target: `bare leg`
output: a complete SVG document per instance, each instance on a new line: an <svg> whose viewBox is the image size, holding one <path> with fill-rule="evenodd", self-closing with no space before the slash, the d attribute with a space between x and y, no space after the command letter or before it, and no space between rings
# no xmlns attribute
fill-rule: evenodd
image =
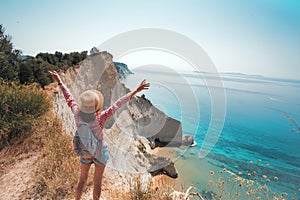
<svg viewBox="0 0 300 200"><path fill-rule="evenodd" d="M93 199L94 200L99 200L101 195L101 189L102 181L104 170L106 165L101 165L95 164L94 182Z"/></svg>
<svg viewBox="0 0 300 200"><path fill-rule="evenodd" d="M83 190L84 187L86 183L88 176L88 174L91 164L82 164L81 162L81 170L80 177L76 191L75 198L75 200L80 200Z"/></svg>

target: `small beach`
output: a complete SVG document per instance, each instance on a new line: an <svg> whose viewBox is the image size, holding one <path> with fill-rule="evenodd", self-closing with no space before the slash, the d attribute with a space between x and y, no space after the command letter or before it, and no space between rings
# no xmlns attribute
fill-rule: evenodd
<svg viewBox="0 0 300 200"><path fill-rule="evenodd" d="M208 159L195 159L190 157L191 153L190 150L182 150L192 147L183 147L183 149L179 150L174 147L161 147L163 148L158 148L154 150L156 155L166 157L171 159L175 163L175 167L178 172L178 179L172 179L168 177L164 176L165 177L160 177L172 185L174 189L179 190L185 189L192 185L196 186L196 190L202 191L208 189L208 183L211 178L210 171L219 171L219 168L214 166L210 164ZM179 151L184 152L181 156Z"/></svg>

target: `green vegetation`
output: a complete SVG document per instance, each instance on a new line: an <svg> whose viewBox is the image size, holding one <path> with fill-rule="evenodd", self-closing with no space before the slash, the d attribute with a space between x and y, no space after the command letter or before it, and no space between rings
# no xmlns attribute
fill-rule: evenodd
<svg viewBox="0 0 300 200"><path fill-rule="evenodd" d="M36 122L38 118L48 111L50 105L49 100L46 96L44 92L35 84L29 85L21 85L14 82L6 82L0 79L0 150L6 145L11 143L14 138L18 138L23 137L26 133L30 132L31 128Z"/></svg>
<svg viewBox="0 0 300 200"><path fill-rule="evenodd" d="M11 37L7 35L4 34L5 31L2 25L0 23L0 77L4 78L8 80L17 80L18 74L18 70L20 61L19 56L21 55L21 51L19 50L15 50L13 49L13 45L11 41Z"/></svg>
<svg viewBox="0 0 300 200"><path fill-rule="evenodd" d="M21 56L21 51L19 50L13 49L13 44L9 35L5 35L3 25L0 24L0 78L9 81L17 81L21 83L21 84L36 83L43 87L48 84L52 82L52 80L47 70L65 70L71 66L76 65L87 57L87 51L66 53L56 52L54 54L46 53L40 53L34 57L30 56Z"/></svg>

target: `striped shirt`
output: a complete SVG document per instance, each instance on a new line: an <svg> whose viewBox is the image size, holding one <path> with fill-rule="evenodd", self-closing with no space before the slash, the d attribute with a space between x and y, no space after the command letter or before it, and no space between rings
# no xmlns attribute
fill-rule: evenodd
<svg viewBox="0 0 300 200"><path fill-rule="evenodd" d="M105 110L101 111L101 113L97 114L95 120L89 123L89 125L93 132L96 137L102 140L103 144L103 147L107 145L104 139L103 128L104 130L104 125L107 120L114 115L115 112L125 104L130 101L132 97L130 92L127 94L120 98L113 104L108 108ZM77 129L80 125L79 108L78 104L74 100L73 96L67 87L63 84L62 85L61 83L60 88L61 89L65 99L72 112L74 116L75 121Z"/></svg>

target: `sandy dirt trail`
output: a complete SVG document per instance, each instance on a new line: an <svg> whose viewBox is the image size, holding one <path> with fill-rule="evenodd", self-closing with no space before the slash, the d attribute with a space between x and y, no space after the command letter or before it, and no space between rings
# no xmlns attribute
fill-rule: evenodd
<svg viewBox="0 0 300 200"><path fill-rule="evenodd" d="M38 156L31 156L31 157L23 159L18 161L12 166L7 167L7 169L4 169L5 173L0 176L0 200L4 200L25 199L24 192L32 186L34 182L33 183L36 168L34 167L37 160Z"/></svg>

